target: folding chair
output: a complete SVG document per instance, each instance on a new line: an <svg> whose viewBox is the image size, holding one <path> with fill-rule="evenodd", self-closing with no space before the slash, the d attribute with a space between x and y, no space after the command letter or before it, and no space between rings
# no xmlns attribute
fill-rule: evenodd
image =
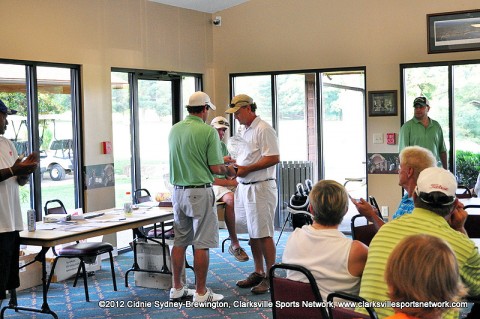
<svg viewBox="0 0 480 319"><path fill-rule="evenodd" d="M338 298L356 303L362 302L366 303L367 301L363 298L359 296L345 293L343 292L332 292L327 297L327 306L328 312L330 319L379 319L374 309L370 307L365 307L369 315L357 312L353 308L339 307L338 304L334 304L336 298Z"/></svg>
<svg viewBox="0 0 480 319"><path fill-rule="evenodd" d="M282 263L279 263L272 266L269 273L270 288L272 307L273 319L307 319L311 318L322 319L328 319L328 315L321 296L315 279L309 270L302 266L298 265ZM300 282L277 276L278 270L285 270L298 271L305 275L309 283ZM289 307L279 307L280 303L284 303ZM304 302L310 303L311 307L305 307ZM318 306L313 306L313 303L317 303Z"/></svg>
<svg viewBox="0 0 480 319"><path fill-rule="evenodd" d="M114 250L113 246L109 243L103 242L88 242L80 243L78 242L61 249L57 252L54 246L52 249L56 257L52 266L46 289L48 291L58 259L63 258L78 258L80 261L75 278L73 286L75 287L81 270L83 276L86 301L89 302L89 296L87 282L87 275L85 265L85 263L90 263L94 262L97 256L105 253L109 254L111 269L114 290L117 291L112 251ZM46 201L44 208L45 215L52 214L66 214L67 212L63 203L57 199ZM52 207L51 204L58 204Z"/></svg>
<svg viewBox="0 0 480 319"><path fill-rule="evenodd" d="M135 189L133 199L134 204L137 204L149 202L153 202L150 192L144 188L139 189ZM153 227L144 227L139 229L142 233L142 234L151 238L159 238L162 234L158 227L157 228L155 224ZM174 236L173 231L173 222L164 223L164 227L166 226L170 227L165 231L165 239L170 239ZM147 235L144 234L147 233Z"/></svg>
<svg viewBox="0 0 480 319"><path fill-rule="evenodd" d="M456 197L461 199L466 198L472 198L473 196L470 190L467 186L459 184L457 187L456 193Z"/></svg>
<svg viewBox="0 0 480 319"><path fill-rule="evenodd" d="M373 238L378 231L374 224L369 224L365 216L361 215L362 214L357 214L352 217L351 222L351 229L352 239L360 241L366 245L369 246ZM357 221L363 219L365 221L361 225L357 224Z"/></svg>

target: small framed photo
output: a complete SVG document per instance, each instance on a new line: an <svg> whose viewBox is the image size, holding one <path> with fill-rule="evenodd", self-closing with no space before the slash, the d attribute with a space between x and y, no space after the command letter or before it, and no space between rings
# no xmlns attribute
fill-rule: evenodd
<svg viewBox="0 0 480 319"><path fill-rule="evenodd" d="M398 112L397 101L397 90L389 90L387 91L369 91L368 95L369 97L369 116L396 116Z"/></svg>
<svg viewBox="0 0 480 319"><path fill-rule="evenodd" d="M480 50L480 10L471 10L469 11L464 11L443 13L429 14L427 16L428 48L428 54L461 51Z"/></svg>

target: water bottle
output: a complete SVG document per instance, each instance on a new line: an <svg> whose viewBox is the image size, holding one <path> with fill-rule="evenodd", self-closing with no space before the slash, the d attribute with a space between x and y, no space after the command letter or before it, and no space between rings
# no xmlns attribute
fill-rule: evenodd
<svg viewBox="0 0 480 319"><path fill-rule="evenodd" d="M131 192L126 192L126 196L123 209L125 217L131 217L133 214L132 209Z"/></svg>
<svg viewBox="0 0 480 319"><path fill-rule="evenodd" d="M31 209L27 211L27 219L28 231L31 232L35 231L36 229L36 214L35 210Z"/></svg>

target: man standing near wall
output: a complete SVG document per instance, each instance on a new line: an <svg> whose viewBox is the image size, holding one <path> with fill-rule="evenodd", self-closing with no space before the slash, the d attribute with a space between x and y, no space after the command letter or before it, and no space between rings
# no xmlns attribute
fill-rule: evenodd
<svg viewBox="0 0 480 319"><path fill-rule="evenodd" d="M184 120L174 125L169 134L169 143L170 181L174 188L173 196L174 224L175 239L172 251L173 287L170 291L170 301L179 301L193 296L194 302L209 302L223 300L223 295L214 293L211 289L205 287L209 264L209 249L218 247L219 240L218 225L218 220L215 208L215 198L212 188L213 174L223 175L227 174L234 175L233 167L229 171L224 163L219 136L216 130L209 125L205 124L209 109L216 109L210 100L209 96L203 92L195 92L190 98L187 107L189 114ZM196 280L196 291L189 289L181 280L181 274L184 270L186 248L190 245L194 245L194 269Z"/></svg>
<svg viewBox="0 0 480 319"><path fill-rule="evenodd" d="M19 287L20 283L19 278L19 261L20 239L19 232L23 230L23 222L21 211L19 192L19 185L22 186L26 184L30 174L34 172L38 165L39 161L39 153L33 152L23 161L18 155L15 147L11 141L3 136L8 124L7 115L17 114L17 111L10 109L0 100L0 209L0 301L6 298L6 290L13 290Z"/></svg>
<svg viewBox="0 0 480 319"><path fill-rule="evenodd" d="M235 118L246 128L240 134L244 141L243 147L238 150L238 154L236 159L237 179L239 183L235 193L235 211L238 230L242 232L248 230L255 270L248 278L237 282L237 286L244 288L252 288L251 291L256 294L261 294L269 291L268 271L275 262L276 250L273 238L274 232L274 217L278 196L275 178L276 174L275 165L280 161L278 142L276 133L272 127L256 115L256 105L251 97L242 93L234 97L225 113L233 113ZM266 264L264 269L264 260Z"/></svg>
<svg viewBox="0 0 480 319"><path fill-rule="evenodd" d="M412 146L417 145L429 149L441 164L444 169L447 169L447 152L442 129L439 123L433 119L429 118L428 113L430 109L429 100L425 97L418 97L413 101L414 113L414 117L402 125L399 136L399 153L407 146Z"/></svg>

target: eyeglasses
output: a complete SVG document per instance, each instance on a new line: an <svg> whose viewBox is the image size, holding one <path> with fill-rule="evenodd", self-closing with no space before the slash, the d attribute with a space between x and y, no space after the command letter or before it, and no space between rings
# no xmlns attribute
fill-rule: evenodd
<svg viewBox="0 0 480 319"><path fill-rule="evenodd" d="M214 123L215 124L223 125L228 127L230 126L228 122L221 120Z"/></svg>

